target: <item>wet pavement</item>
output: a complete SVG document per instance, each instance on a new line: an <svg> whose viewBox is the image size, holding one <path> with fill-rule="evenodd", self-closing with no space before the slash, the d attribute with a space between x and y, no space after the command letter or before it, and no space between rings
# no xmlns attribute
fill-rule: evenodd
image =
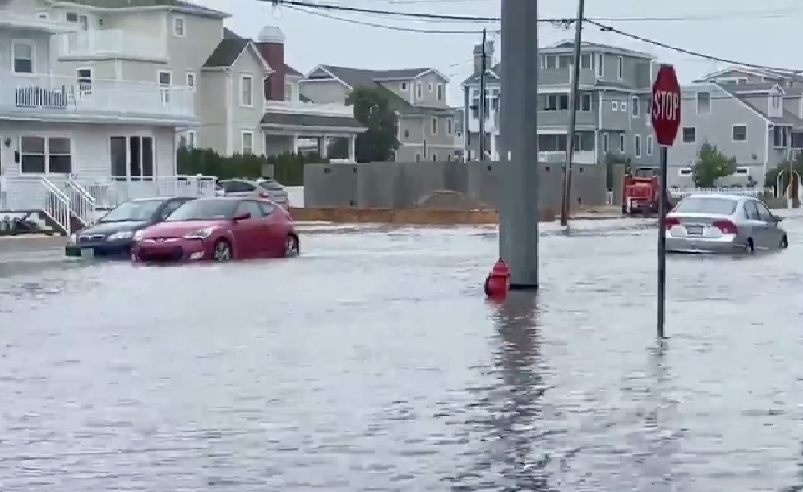
<svg viewBox="0 0 803 492"><path fill-rule="evenodd" d="M803 370L800 338L803 218L785 221L792 245L787 252L739 258L679 257L668 262L668 343L655 346L655 231L642 222L619 221L579 224L570 236L549 225L541 243L543 288L538 297L516 293L501 307L484 302L480 286L497 253L495 232L484 229L406 229L302 236L303 257L291 260L188 267L136 268L124 263L63 262L36 269L7 271L0 279L0 491L66 491L370 491L791 491L803 488Z"/></svg>

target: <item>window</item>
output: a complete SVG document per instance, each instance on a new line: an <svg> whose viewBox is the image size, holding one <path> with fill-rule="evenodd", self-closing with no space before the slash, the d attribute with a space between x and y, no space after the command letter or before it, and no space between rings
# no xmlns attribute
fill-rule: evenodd
<svg viewBox="0 0 803 492"><path fill-rule="evenodd" d="M773 215L770 211L762 202L758 201L754 201L756 209L757 209L760 219L765 222L774 222Z"/></svg>
<svg viewBox="0 0 803 492"><path fill-rule="evenodd" d="M186 84L188 88L190 88L191 91L195 91L196 85L196 80L195 73L193 72L187 72L186 77Z"/></svg>
<svg viewBox="0 0 803 492"><path fill-rule="evenodd" d="M438 119L436 118L432 118L431 121L431 134L433 135L437 135L438 133Z"/></svg>
<svg viewBox="0 0 803 492"><path fill-rule="evenodd" d="M432 160L433 162L437 162L437 155L432 155Z"/></svg>
<svg viewBox="0 0 803 492"><path fill-rule="evenodd" d="M444 85L442 84L438 84L437 87L437 100L441 101L445 99Z"/></svg>
<svg viewBox="0 0 803 492"><path fill-rule="evenodd" d="M692 169L688 167L684 168L680 168L678 171L678 175L681 176L686 176L684 177L692 176Z"/></svg>
<svg viewBox="0 0 803 492"><path fill-rule="evenodd" d="M448 135L452 135L453 131L452 124L453 126L452 118L447 118L446 121L446 134Z"/></svg>
<svg viewBox="0 0 803 492"><path fill-rule="evenodd" d="M620 153L626 153L626 138L625 134L620 134L619 137L619 147Z"/></svg>
<svg viewBox="0 0 803 492"><path fill-rule="evenodd" d="M625 112L627 111L627 102L625 101L621 101L619 105L620 107L620 111Z"/></svg>
<svg viewBox="0 0 803 492"><path fill-rule="evenodd" d="M747 140L747 125L733 125L732 130L732 140L735 142L742 142Z"/></svg>
<svg viewBox="0 0 803 492"><path fill-rule="evenodd" d="M189 200L183 199L176 199L168 202L163 208L160 213L161 220L165 220L168 217L175 211L187 202Z"/></svg>
<svg viewBox="0 0 803 492"><path fill-rule="evenodd" d="M253 154L253 132L247 131L242 131L242 138L241 153L244 155L249 154Z"/></svg>
<svg viewBox="0 0 803 492"><path fill-rule="evenodd" d="M638 97L634 96L631 99L631 108L632 116L637 119L640 115L640 106Z"/></svg>
<svg viewBox="0 0 803 492"><path fill-rule="evenodd" d="M275 207L268 202L262 201L259 202L257 202L260 208L263 215L264 216L268 216L275 211Z"/></svg>
<svg viewBox="0 0 803 492"><path fill-rule="evenodd" d="M565 111L569 109L569 96L567 95L560 95L558 98L558 109L562 111Z"/></svg>
<svg viewBox="0 0 803 492"><path fill-rule="evenodd" d="M167 71L158 71L158 81L160 88L162 103L163 105L167 105L170 103L170 99L172 80L172 76L171 72Z"/></svg>
<svg viewBox="0 0 803 492"><path fill-rule="evenodd" d="M420 153L416 153L415 156L415 161L417 162L421 162L421 155Z"/></svg>
<svg viewBox="0 0 803 492"><path fill-rule="evenodd" d="M556 111L558 108L558 96L554 94L550 94L544 96L543 103L544 103L543 108L544 111Z"/></svg>
<svg viewBox="0 0 803 492"><path fill-rule="evenodd" d="M128 176L127 169L127 149L128 149L126 137L111 137L110 140L111 165L112 169L112 177L116 179L124 179Z"/></svg>
<svg viewBox="0 0 803 492"><path fill-rule="evenodd" d="M578 100L575 108L581 111L587 112L591 111L592 97L590 93L583 93Z"/></svg>
<svg viewBox="0 0 803 492"><path fill-rule="evenodd" d="M619 80L623 80L624 76L624 58L621 56L618 57L617 70L617 77Z"/></svg>
<svg viewBox="0 0 803 492"><path fill-rule="evenodd" d="M604 55L601 53L597 53L596 56L595 66L596 70L596 75L599 79L600 78L604 77Z"/></svg>
<svg viewBox="0 0 803 492"><path fill-rule="evenodd" d="M617 110L618 112L619 104L618 106L618 101L612 101L612 111L616 112Z"/></svg>
<svg viewBox="0 0 803 492"><path fill-rule="evenodd" d="M591 54L582 54L581 57L580 61L581 69L591 69L592 67L592 58Z"/></svg>
<svg viewBox="0 0 803 492"><path fill-rule="evenodd" d="M773 109L780 109L782 105L782 96L779 94L773 94L771 100Z"/></svg>
<svg viewBox="0 0 803 492"><path fill-rule="evenodd" d="M648 156L651 156L653 153L654 142L653 137L652 135L648 135L646 141L646 152Z"/></svg>
<svg viewBox="0 0 803 492"><path fill-rule="evenodd" d="M77 75L77 80L78 84L79 94L84 95L90 95L92 92L92 68L79 68L76 73Z"/></svg>
<svg viewBox="0 0 803 492"><path fill-rule="evenodd" d="M38 19L47 20L50 18L48 11L44 10L40 10L42 11L37 11L37 17Z"/></svg>
<svg viewBox="0 0 803 492"><path fill-rule="evenodd" d="M293 85L289 83L288 83L286 84L285 85L285 101L294 101Z"/></svg>
<svg viewBox="0 0 803 492"><path fill-rule="evenodd" d="M197 135L195 130L190 130L186 132L186 138L187 142L186 147L190 149L198 148L197 147Z"/></svg>
<svg viewBox="0 0 803 492"><path fill-rule="evenodd" d="M775 126L773 129L773 146L777 148L783 148L788 147L789 139L789 127Z"/></svg>
<svg viewBox="0 0 803 492"><path fill-rule="evenodd" d="M225 181L222 181L219 183L222 189L227 193L247 193L255 191L256 187L250 183L238 180L229 180Z"/></svg>
<svg viewBox="0 0 803 492"><path fill-rule="evenodd" d="M421 82L417 82L416 85L416 98L419 99L423 98L423 83Z"/></svg>
<svg viewBox="0 0 803 492"><path fill-rule="evenodd" d="M20 169L22 173L52 173L67 174L71 172L71 139L63 137L21 136L20 141Z"/></svg>
<svg viewBox="0 0 803 492"><path fill-rule="evenodd" d="M400 85L400 90L402 91L406 91L408 90L408 86L407 82L402 82Z"/></svg>
<svg viewBox="0 0 803 492"><path fill-rule="evenodd" d="M247 200L239 203L235 215L245 214L247 213L251 219L255 219L259 218L263 216L263 212L256 201L251 200Z"/></svg>
<svg viewBox="0 0 803 492"><path fill-rule="evenodd" d="M609 153L609 136L606 132L606 134L603 134L603 151L607 153L608 151Z"/></svg>
<svg viewBox="0 0 803 492"><path fill-rule="evenodd" d="M173 18L173 35L176 37L185 37L185 18L177 16Z"/></svg>
<svg viewBox="0 0 803 492"><path fill-rule="evenodd" d="M635 157L639 159L642 155L641 142L641 135L635 135L634 140L634 147Z"/></svg>
<svg viewBox="0 0 803 492"><path fill-rule="evenodd" d="M761 220L760 217L757 206L755 201L751 200L744 203L744 210L746 218L750 220Z"/></svg>
<svg viewBox="0 0 803 492"><path fill-rule="evenodd" d="M128 138L128 177L133 180L139 180L145 178L153 178L154 172L153 138L144 136L132 136Z"/></svg>
<svg viewBox="0 0 803 492"><path fill-rule="evenodd" d="M711 96L709 92L697 92L696 96L697 114L699 115L710 114L711 110L711 103L710 96Z"/></svg>
<svg viewBox="0 0 803 492"><path fill-rule="evenodd" d="M558 67L558 60L556 55L545 55L542 59L542 68L549 69L554 69Z"/></svg>
<svg viewBox="0 0 803 492"><path fill-rule="evenodd" d="M13 69L15 74L29 74L34 72L34 60L35 50L33 42L28 41L12 41L13 59Z"/></svg>
<svg viewBox="0 0 803 492"><path fill-rule="evenodd" d="M406 128L403 132L404 138L407 139L408 139L410 135L409 134L409 130L407 129Z"/></svg>
<svg viewBox="0 0 803 492"><path fill-rule="evenodd" d="M682 127L682 143L696 143L696 127Z"/></svg>
<svg viewBox="0 0 803 492"><path fill-rule="evenodd" d="M253 77L249 75L242 74L240 81L240 105L246 107L253 107Z"/></svg>
<svg viewBox="0 0 803 492"><path fill-rule="evenodd" d="M737 167L735 171L736 176L737 175L748 176L750 175L748 167Z"/></svg>
<svg viewBox="0 0 803 492"><path fill-rule="evenodd" d="M88 20L88 16L83 14L79 14L75 12L67 12L65 16L67 22L79 24L82 31L87 31L89 23Z"/></svg>

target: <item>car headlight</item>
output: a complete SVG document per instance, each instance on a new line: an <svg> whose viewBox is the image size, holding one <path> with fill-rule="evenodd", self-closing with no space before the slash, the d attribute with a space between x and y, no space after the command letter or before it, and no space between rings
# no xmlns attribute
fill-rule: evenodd
<svg viewBox="0 0 803 492"><path fill-rule="evenodd" d="M111 235L107 238L107 240L112 241L129 239L133 237L134 236L134 232L130 231L123 231L121 232L115 233Z"/></svg>
<svg viewBox="0 0 803 492"><path fill-rule="evenodd" d="M213 232L213 228L205 228L193 232L188 234L183 237L186 239L205 239L209 237Z"/></svg>
<svg viewBox="0 0 803 492"><path fill-rule="evenodd" d="M133 235L133 241L137 241L137 242L141 240L143 236L143 231L141 230L137 230Z"/></svg>

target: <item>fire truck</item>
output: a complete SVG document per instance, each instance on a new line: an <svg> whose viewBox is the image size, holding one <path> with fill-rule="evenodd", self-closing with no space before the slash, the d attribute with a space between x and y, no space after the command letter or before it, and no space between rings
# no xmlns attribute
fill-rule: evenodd
<svg viewBox="0 0 803 492"><path fill-rule="evenodd" d="M632 215L639 214L648 215L657 214L659 210L661 184L654 168L638 168L632 173L626 174L623 179L622 208L623 215ZM670 196L668 206L672 208L672 201Z"/></svg>

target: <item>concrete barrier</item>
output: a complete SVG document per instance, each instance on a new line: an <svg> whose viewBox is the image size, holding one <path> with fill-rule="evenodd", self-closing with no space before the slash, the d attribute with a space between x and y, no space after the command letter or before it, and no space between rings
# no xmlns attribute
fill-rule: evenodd
<svg viewBox="0 0 803 492"><path fill-rule="evenodd" d="M356 209L352 208L306 208L291 208L290 212L295 221L314 222L352 223L406 224L411 225L448 225L497 224L499 220L496 210L449 210L427 209L399 209L401 210L373 208ZM539 222L549 222L556 220L556 209L547 208L540 211Z"/></svg>

